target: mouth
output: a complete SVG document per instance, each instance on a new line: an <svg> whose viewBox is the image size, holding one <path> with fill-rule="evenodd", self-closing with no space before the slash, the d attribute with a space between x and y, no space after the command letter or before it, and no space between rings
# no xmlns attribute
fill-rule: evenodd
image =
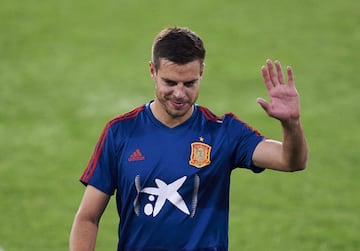
<svg viewBox="0 0 360 251"><path fill-rule="evenodd" d="M179 110L183 109L186 105L187 104L186 102L178 101L170 101L172 105L175 109Z"/></svg>

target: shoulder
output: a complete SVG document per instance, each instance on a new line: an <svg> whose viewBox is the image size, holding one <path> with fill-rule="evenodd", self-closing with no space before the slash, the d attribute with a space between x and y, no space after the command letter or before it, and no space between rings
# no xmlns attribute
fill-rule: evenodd
<svg viewBox="0 0 360 251"><path fill-rule="evenodd" d="M197 106L200 113L206 120L213 121L221 120L221 117L219 117L216 115L206 107L198 105L199 106Z"/></svg>
<svg viewBox="0 0 360 251"><path fill-rule="evenodd" d="M145 105L140 105L142 106L137 107L130 111L119 115L109 120L104 127L102 135L107 137L108 133L113 134L111 133L117 134L121 133L120 134L124 133L124 134L128 133L127 129L128 130L134 127L133 125L137 122L136 118L138 118L145 109Z"/></svg>
<svg viewBox="0 0 360 251"><path fill-rule="evenodd" d="M217 124L221 125L221 126L229 129L231 128L235 130L242 131L244 130L253 132L258 135L260 135L259 132L247 123L239 118L238 116L231 112L224 113L222 116L215 115L209 108L202 106L199 105L198 108L199 111L207 122L214 122Z"/></svg>
<svg viewBox="0 0 360 251"><path fill-rule="evenodd" d="M107 126L111 127L111 126L124 122L129 122L138 117L145 109L145 105L140 105L142 106L137 107L130 111L119 115L113 118L107 122Z"/></svg>
<svg viewBox="0 0 360 251"><path fill-rule="evenodd" d="M245 124L247 124L241 120L234 114L229 112L230 113L226 113L221 116L219 116L212 112L209 108L202 106L198 105L198 109L200 113L206 120L211 121L221 122L221 123L233 121L239 122Z"/></svg>

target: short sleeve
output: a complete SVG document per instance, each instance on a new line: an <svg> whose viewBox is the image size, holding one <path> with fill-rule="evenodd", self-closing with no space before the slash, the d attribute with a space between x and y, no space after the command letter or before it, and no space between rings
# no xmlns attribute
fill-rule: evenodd
<svg viewBox="0 0 360 251"><path fill-rule="evenodd" d="M116 188L116 169L117 163L116 159L115 150L114 135L110 124L107 124L102 133L97 143L94 151L86 168L81 176L80 181L85 185L91 185L109 195L113 195Z"/></svg>
<svg viewBox="0 0 360 251"><path fill-rule="evenodd" d="M265 169L256 166L253 164L252 159L253 154L258 144L266 138L257 131L244 122L240 120L234 115L231 114L229 129L232 135L234 147L234 163L235 167L246 168L251 170L255 173L260 173Z"/></svg>

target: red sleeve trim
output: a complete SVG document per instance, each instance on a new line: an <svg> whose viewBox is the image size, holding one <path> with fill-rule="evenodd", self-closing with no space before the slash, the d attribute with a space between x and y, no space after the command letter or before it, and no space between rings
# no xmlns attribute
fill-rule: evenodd
<svg viewBox="0 0 360 251"><path fill-rule="evenodd" d="M202 113L207 120L215 121L220 120L222 119L220 118L211 112L208 108L201 106L198 107L198 108L201 113L202 111Z"/></svg>
<svg viewBox="0 0 360 251"><path fill-rule="evenodd" d="M238 118L235 114L231 113L228 113L224 114L230 116L239 121L242 123L251 130L258 136L264 136L262 135L256 130L248 124L242 120Z"/></svg>

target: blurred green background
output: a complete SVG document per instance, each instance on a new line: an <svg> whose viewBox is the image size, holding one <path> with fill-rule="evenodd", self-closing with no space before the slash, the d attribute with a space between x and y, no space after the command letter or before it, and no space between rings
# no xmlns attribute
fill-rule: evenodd
<svg viewBox="0 0 360 251"><path fill-rule="evenodd" d="M6 251L51 250L67 250L69 232L84 189L78 179L86 165L102 128L108 120L152 99L154 88L148 72L152 40L159 30L168 26L186 26L197 32L204 40L207 50L206 67L198 103L210 107L218 115L231 111L268 137L281 140L281 131L279 123L267 117L255 100L259 97L268 98L261 77L260 68L267 58L279 59L284 66L291 65L294 70L296 83L301 97L303 126L307 136L310 149L310 157L306 171L291 174L269 171L256 175L244 170L233 171L232 181L229 244L231 251L286 250L360 250L359 184L360 172L359 135L360 109L359 105L360 91L360 2L356 0L300 1L261 0L228 1L118 0L36 1L2 0L0 6L0 248ZM102 219L97 246L99 250L115 250L117 239L117 215L113 199Z"/></svg>

